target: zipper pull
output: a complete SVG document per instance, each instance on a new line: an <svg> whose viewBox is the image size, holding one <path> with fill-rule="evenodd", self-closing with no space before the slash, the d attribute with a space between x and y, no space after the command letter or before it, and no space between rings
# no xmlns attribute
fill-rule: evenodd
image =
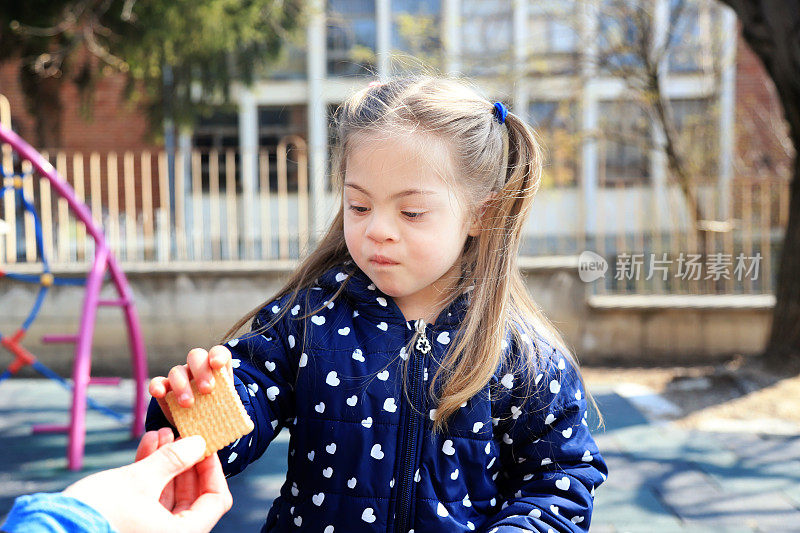
<svg viewBox="0 0 800 533"><path fill-rule="evenodd" d="M423 354L429 353L431 349L431 345L426 336L425 331L425 321L419 318L415 324L416 331L419 335L415 344L415 349L419 352Z"/></svg>

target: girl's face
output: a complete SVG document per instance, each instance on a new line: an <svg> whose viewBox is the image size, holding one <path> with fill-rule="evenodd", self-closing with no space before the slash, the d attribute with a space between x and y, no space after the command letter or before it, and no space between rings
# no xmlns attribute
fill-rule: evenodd
<svg viewBox="0 0 800 533"><path fill-rule="evenodd" d="M350 254L356 263L385 294L393 297L407 320L422 318L432 322L440 311L438 304L446 298L448 286L456 280L459 273L456 264L468 235L477 235L477 226L468 221L467 211L437 172L448 172L452 177L452 169L444 143L414 135L400 138L358 143L352 148L346 162L343 199L345 240Z"/></svg>

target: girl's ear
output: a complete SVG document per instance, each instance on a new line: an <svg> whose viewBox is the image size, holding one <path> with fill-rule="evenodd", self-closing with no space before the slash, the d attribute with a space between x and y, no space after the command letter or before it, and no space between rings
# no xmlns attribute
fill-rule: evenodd
<svg viewBox="0 0 800 533"><path fill-rule="evenodd" d="M492 191L486 198L478 211L473 217L467 235L477 237L483 228L483 216L489 204L497 197L498 193L497 191Z"/></svg>

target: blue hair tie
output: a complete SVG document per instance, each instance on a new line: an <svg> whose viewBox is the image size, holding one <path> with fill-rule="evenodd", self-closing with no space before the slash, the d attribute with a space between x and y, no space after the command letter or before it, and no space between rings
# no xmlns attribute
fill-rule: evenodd
<svg viewBox="0 0 800 533"><path fill-rule="evenodd" d="M505 122L508 112L507 108L500 102L495 102L494 107L493 114L498 123L503 124Z"/></svg>

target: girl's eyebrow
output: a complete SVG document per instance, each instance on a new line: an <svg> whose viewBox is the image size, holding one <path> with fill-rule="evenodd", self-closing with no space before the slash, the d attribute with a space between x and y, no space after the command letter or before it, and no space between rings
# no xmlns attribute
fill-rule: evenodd
<svg viewBox="0 0 800 533"><path fill-rule="evenodd" d="M436 191L420 189L410 189L396 193L389 198L392 199L404 197L412 195L434 195L438 194ZM356 184L348 182L344 182L344 187L350 187L359 191L363 193L367 196L371 196L370 195L367 190L360 186Z"/></svg>

